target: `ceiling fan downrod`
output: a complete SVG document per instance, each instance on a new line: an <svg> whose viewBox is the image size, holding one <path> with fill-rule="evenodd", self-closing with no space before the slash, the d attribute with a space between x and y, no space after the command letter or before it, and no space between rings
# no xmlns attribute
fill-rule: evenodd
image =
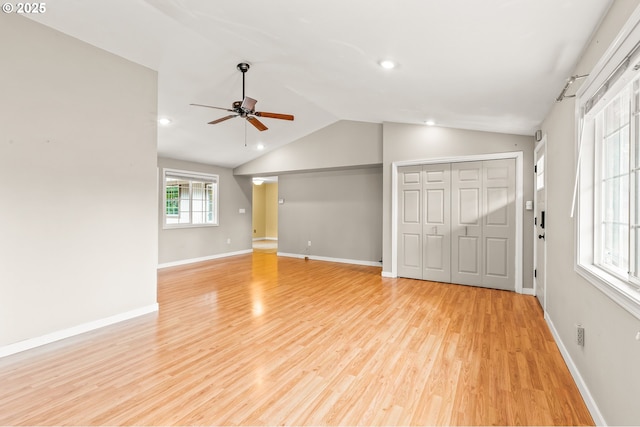
<svg viewBox="0 0 640 427"><path fill-rule="evenodd" d="M245 73L249 70L250 66L248 63L240 63L237 65L237 69L242 72L242 98L244 101L245 97Z"/></svg>

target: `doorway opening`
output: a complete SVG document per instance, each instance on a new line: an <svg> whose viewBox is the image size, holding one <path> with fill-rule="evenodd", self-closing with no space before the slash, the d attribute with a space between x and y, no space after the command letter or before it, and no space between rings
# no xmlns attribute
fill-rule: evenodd
<svg viewBox="0 0 640 427"><path fill-rule="evenodd" d="M277 253L278 233L278 177L253 177L252 205L252 225L253 247L253 251L270 252Z"/></svg>

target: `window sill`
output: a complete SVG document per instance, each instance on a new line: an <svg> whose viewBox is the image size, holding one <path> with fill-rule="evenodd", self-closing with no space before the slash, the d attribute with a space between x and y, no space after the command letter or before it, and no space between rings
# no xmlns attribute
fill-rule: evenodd
<svg viewBox="0 0 640 427"><path fill-rule="evenodd" d="M220 225L218 224L172 224L170 225L164 224L162 229L174 229L195 228L199 228L206 227L204 228L212 227L216 227Z"/></svg>
<svg viewBox="0 0 640 427"><path fill-rule="evenodd" d="M576 272L592 284L615 302L626 310L639 320L640 318L640 290L639 290L616 277L598 268L591 265L582 265L578 264L575 268Z"/></svg>

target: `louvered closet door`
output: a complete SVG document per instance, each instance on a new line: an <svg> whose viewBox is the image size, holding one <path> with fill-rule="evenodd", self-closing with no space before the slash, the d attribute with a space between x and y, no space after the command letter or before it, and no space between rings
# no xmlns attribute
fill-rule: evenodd
<svg viewBox="0 0 640 427"><path fill-rule="evenodd" d="M423 222L423 279L442 282L451 282L450 260L451 256L450 215L450 176L451 164L433 164L423 166L423 211L424 215Z"/></svg>
<svg viewBox="0 0 640 427"><path fill-rule="evenodd" d="M451 233L452 237L451 270L451 282L457 284L482 285L482 194L483 162L473 162L453 163L451 167L452 213Z"/></svg>
<svg viewBox="0 0 640 427"><path fill-rule="evenodd" d="M422 236L422 166L408 166L398 168L398 275L402 277L422 279L422 251L423 247Z"/></svg>

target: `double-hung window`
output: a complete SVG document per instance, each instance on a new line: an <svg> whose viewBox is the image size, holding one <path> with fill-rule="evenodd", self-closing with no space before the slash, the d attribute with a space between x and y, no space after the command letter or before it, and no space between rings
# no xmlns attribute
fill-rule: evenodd
<svg viewBox="0 0 640 427"><path fill-rule="evenodd" d="M576 267L578 272L637 317L640 318L640 123L640 18L637 25L627 30L627 38L621 37L616 45L611 47L578 94L577 110L578 158L577 180Z"/></svg>
<svg viewBox="0 0 640 427"><path fill-rule="evenodd" d="M218 225L218 176L214 175L169 169L164 169L163 173L164 215L164 227L168 228Z"/></svg>

